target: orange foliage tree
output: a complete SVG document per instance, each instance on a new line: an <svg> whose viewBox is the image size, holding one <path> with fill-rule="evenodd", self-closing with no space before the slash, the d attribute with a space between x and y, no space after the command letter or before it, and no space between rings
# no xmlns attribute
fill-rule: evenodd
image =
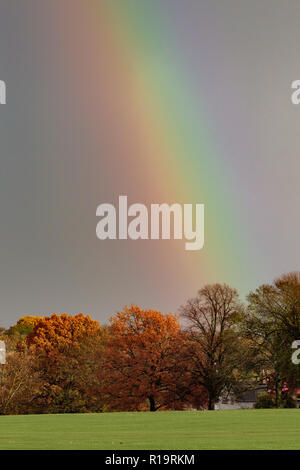
<svg viewBox="0 0 300 470"><path fill-rule="evenodd" d="M33 358L36 368L40 373L44 382L43 390L37 402L37 406L50 412L72 412L99 411L102 407L98 379L96 373L101 355L103 332L99 323L82 314L74 316L65 314L59 315L55 314L50 317L41 318L28 336L26 341Z"/></svg>
<svg viewBox="0 0 300 470"><path fill-rule="evenodd" d="M139 307L132 305L111 318L107 336L104 363L101 371L103 383L102 389L109 401L110 407L123 410L134 409L142 409L148 401L150 411L155 411L160 408L180 408L188 391L187 386L187 369L181 351L184 346L182 334L177 316L171 314L163 315L160 311L148 310L143 310Z"/></svg>

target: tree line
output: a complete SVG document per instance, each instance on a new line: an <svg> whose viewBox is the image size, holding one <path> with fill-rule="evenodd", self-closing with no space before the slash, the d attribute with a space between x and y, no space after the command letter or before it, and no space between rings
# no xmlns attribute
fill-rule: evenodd
<svg viewBox="0 0 300 470"><path fill-rule="evenodd" d="M237 397L261 383L265 383L268 393L261 401L266 406L295 406L295 393L299 384L299 367L291 361L291 345L294 340L300 339L300 273L290 273L281 276L272 283L262 285L248 295L246 303L240 301L237 290L225 284L206 285L180 308L178 314L164 314L155 310L144 310L133 304L112 316L108 324L102 326L90 317L82 314L75 315L25 316L9 329L1 329L0 339L5 341L7 348L7 360L5 365L0 366L0 414L57 413L157 410L164 409L213 409L221 396L228 395Z"/></svg>

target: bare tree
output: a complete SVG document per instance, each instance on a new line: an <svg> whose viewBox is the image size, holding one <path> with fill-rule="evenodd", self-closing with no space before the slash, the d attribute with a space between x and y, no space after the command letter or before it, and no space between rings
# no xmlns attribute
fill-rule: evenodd
<svg viewBox="0 0 300 470"><path fill-rule="evenodd" d="M0 414L15 414L28 413L32 407L32 403L38 392L40 384L38 374L33 371L30 357L26 351L12 351L7 354L7 360L6 364L0 366Z"/></svg>
<svg viewBox="0 0 300 470"><path fill-rule="evenodd" d="M237 365L242 362L244 357L242 343L236 327L243 315L243 307L239 300L237 291L225 284L204 285L195 298L189 300L180 310L181 315L187 322L190 346L189 353L192 364L192 379L194 384L203 386L208 395L208 409L214 409L214 405L223 391L232 389L238 384L237 375Z"/></svg>

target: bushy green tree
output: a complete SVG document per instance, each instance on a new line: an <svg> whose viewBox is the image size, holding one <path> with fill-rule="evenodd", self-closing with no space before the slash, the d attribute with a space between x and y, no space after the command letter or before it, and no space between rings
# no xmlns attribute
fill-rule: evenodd
<svg viewBox="0 0 300 470"><path fill-rule="evenodd" d="M245 336L251 341L252 355L256 358L254 369L261 379L268 383L268 387L274 393L276 406L280 406L281 396L285 382L290 392L299 385L300 373L300 367L292 363L291 357L292 353L291 344L296 339L300 339L300 273L288 273L275 280L273 284L266 284L261 286L254 292L250 292L248 299L249 303L244 330Z"/></svg>

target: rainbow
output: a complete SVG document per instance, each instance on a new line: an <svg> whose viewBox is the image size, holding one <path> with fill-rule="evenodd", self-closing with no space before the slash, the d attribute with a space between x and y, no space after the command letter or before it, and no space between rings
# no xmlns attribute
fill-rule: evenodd
<svg viewBox="0 0 300 470"><path fill-rule="evenodd" d="M242 210L230 194L231 178L216 137L206 122L205 101L201 95L201 86L194 83L192 74L185 64L186 49L177 44L173 31L162 28L159 17L165 13L163 2L129 1L120 0L104 1L91 0L87 2L76 1L72 10L72 22L78 22L78 37L71 37L72 46L68 48L68 62L65 67L72 83L76 87L77 105L85 115L85 121L92 141L91 148L104 152L103 131L98 124L105 105L110 109L113 124L110 128L116 139L123 139L124 170L131 174L141 203L154 202L205 203L205 247L200 253L188 253L174 243L171 253L178 258L178 268L186 272L186 284L190 285L191 279L195 279L194 285L200 287L202 282L234 282L237 287L241 263L251 270L252 258L247 237L240 219ZM85 50L80 68L85 67L86 92L80 94L79 90L82 85L82 78L76 83L78 51ZM53 19L57 33L66 36L65 26L68 20L68 8L62 3L60 7L60 31L54 14ZM126 181L114 166L115 162L111 161L111 176L116 179L114 187L121 186L117 196L126 190ZM106 99L101 92L97 96L97 82L99 87L107 87ZM171 252L162 250L162 256L167 263ZM99 172L101 163L93 162Z"/></svg>

